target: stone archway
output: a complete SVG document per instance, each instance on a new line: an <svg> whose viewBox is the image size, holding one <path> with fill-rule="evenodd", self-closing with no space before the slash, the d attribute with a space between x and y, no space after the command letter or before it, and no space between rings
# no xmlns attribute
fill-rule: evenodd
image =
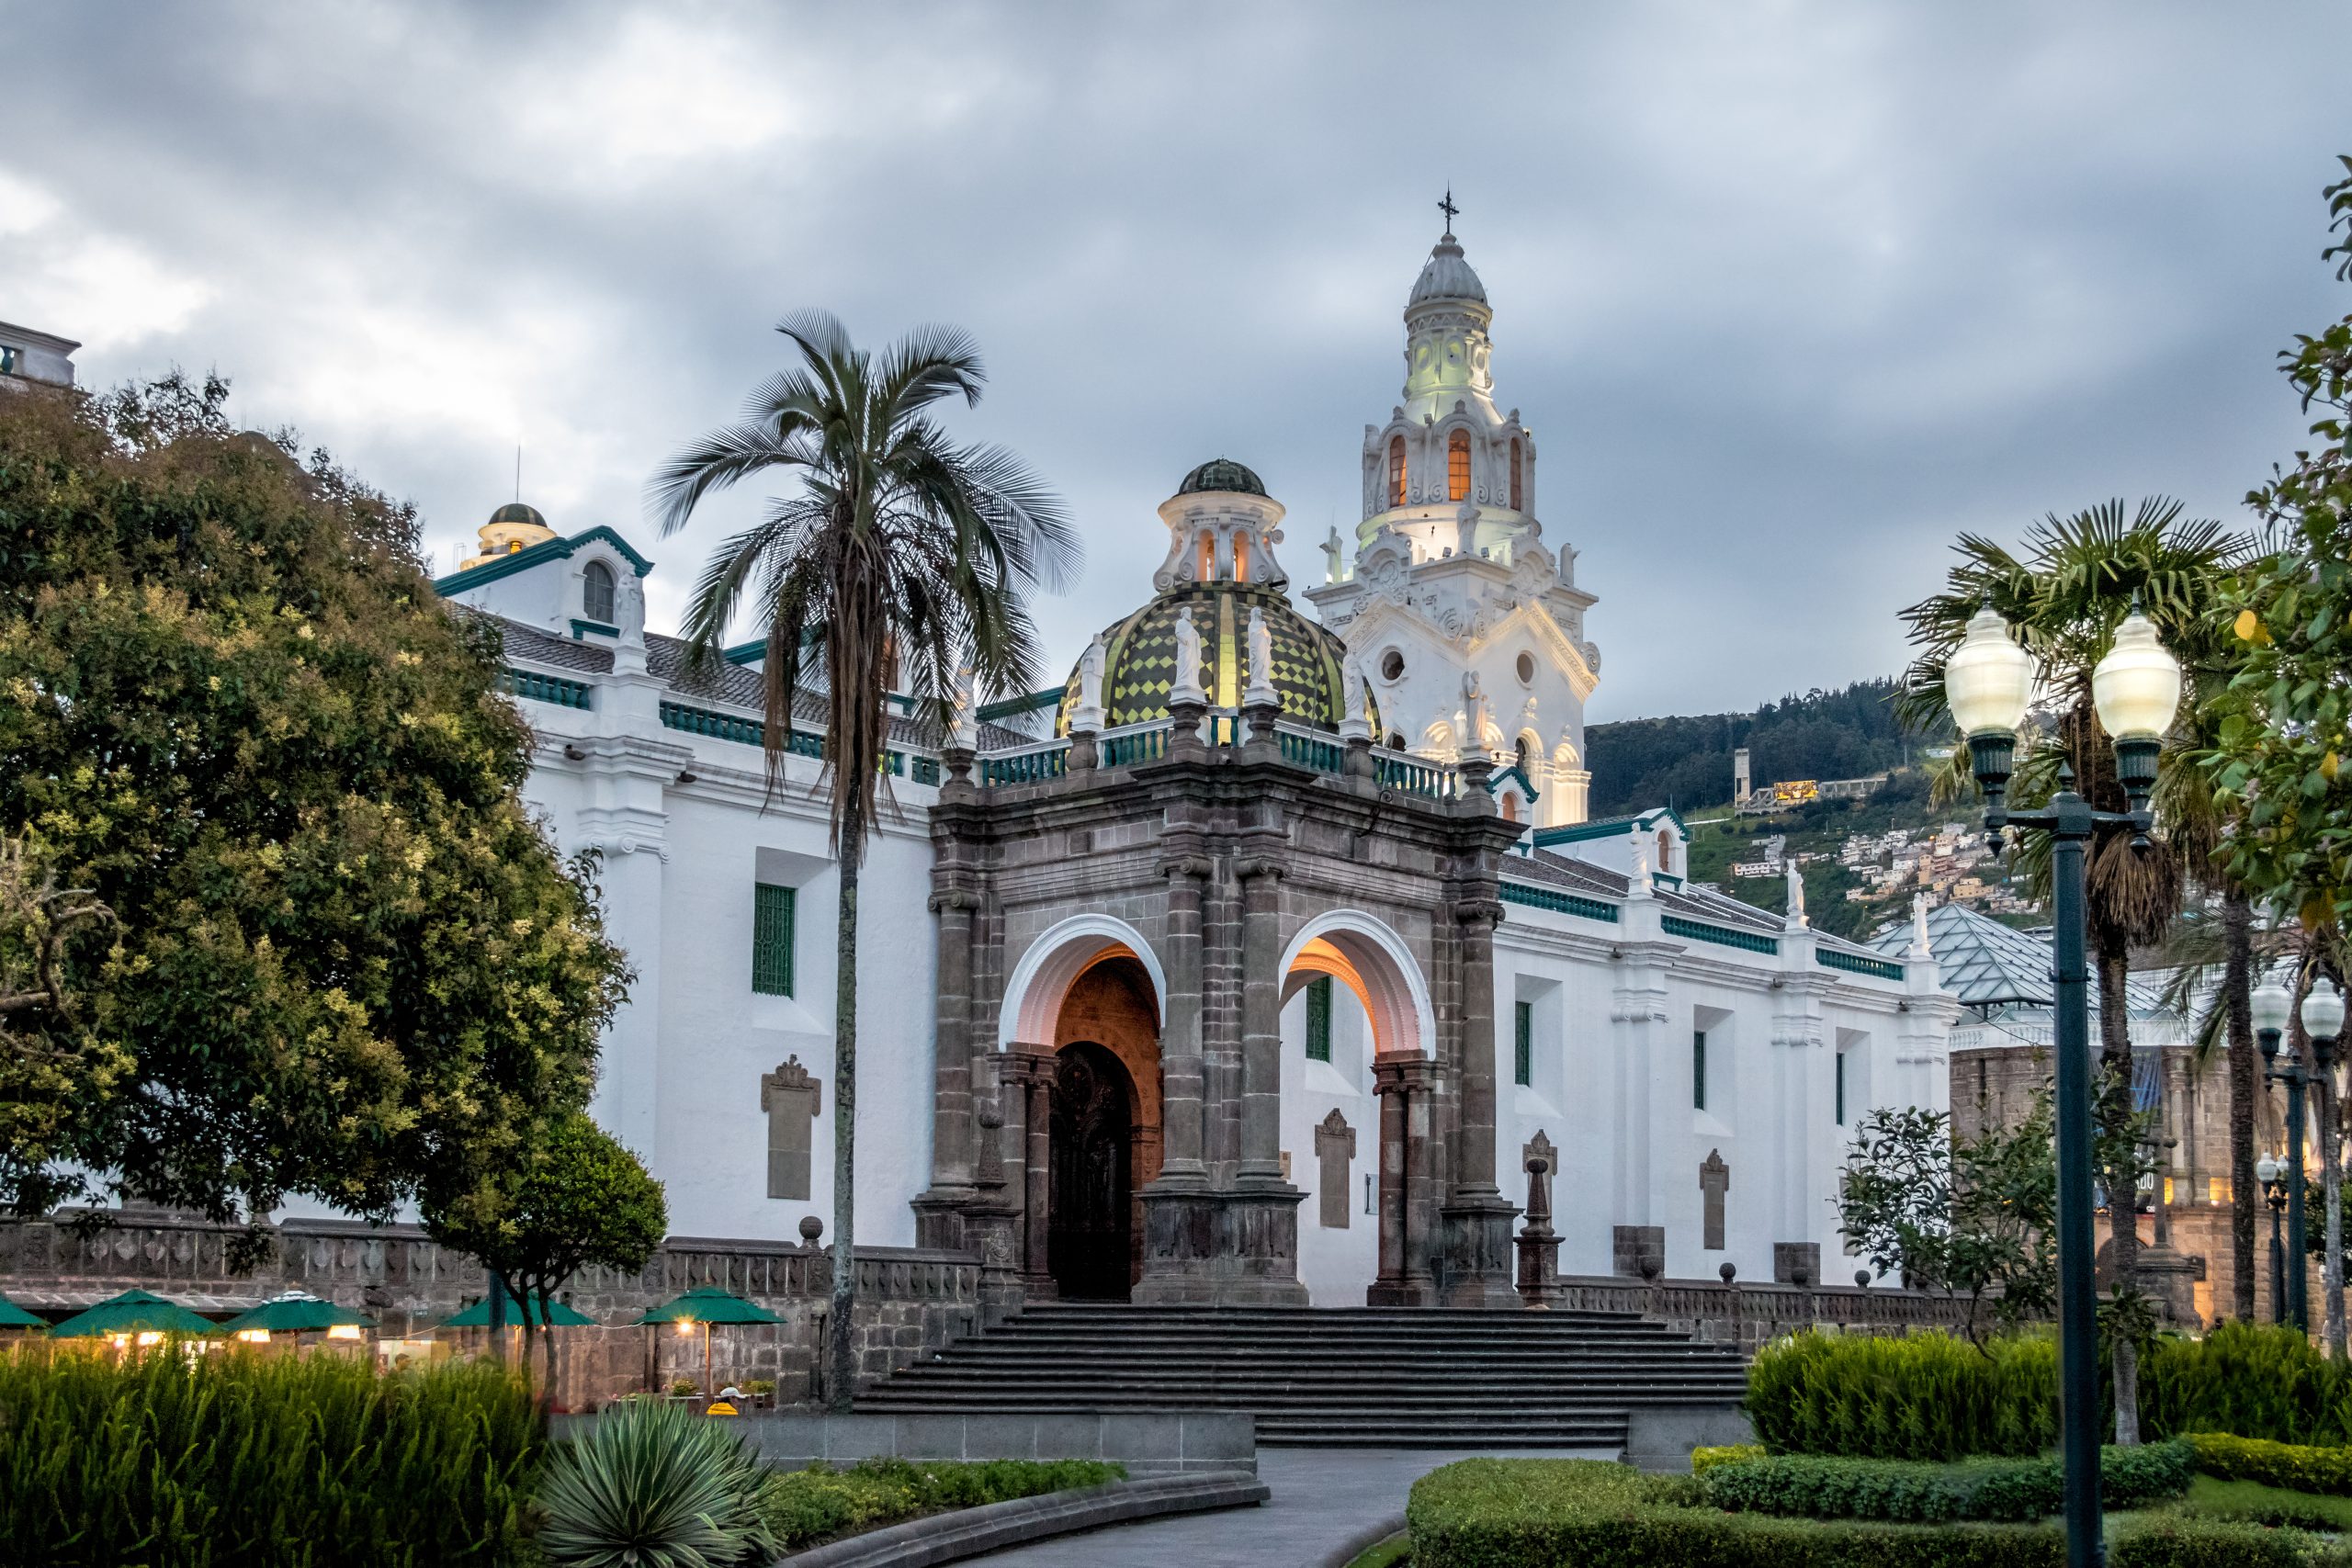
<svg viewBox="0 0 2352 1568"><path fill-rule="evenodd" d="M1427 1305L1438 1300L1433 1261L1441 1219L1446 1150L1435 1098L1440 1077L1436 1061L1434 1012L1425 977L1409 948L1388 925L1363 910L1329 910L1305 924L1294 937L1283 962L1283 995L1287 998L1314 976L1327 976L1349 987L1363 1009L1374 1042L1373 1080L1381 1103L1378 1145L1378 1267L1365 1299L1372 1305Z"/></svg>

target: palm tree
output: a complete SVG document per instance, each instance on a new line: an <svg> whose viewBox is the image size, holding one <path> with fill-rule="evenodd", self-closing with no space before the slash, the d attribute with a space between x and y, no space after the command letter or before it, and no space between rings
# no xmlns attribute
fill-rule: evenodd
<svg viewBox="0 0 2352 1568"><path fill-rule="evenodd" d="M2130 516L2118 500L2062 518L2052 513L2030 528L2021 556L1975 534L1962 536L1946 591L1903 612L1919 653L1907 671L1900 705L1905 718L1922 729L1944 723L1943 667L1973 615L1988 604L2018 628L2039 664L2050 738L2019 758L2011 795L2022 807L2044 801L2066 778L2097 808L2120 811L2127 802L2092 701L2091 672L2112 643L2115 627L2137 603L2170 647L2188 667L2223 661L2217 603L2225 577L2250 551L2250 541L2229 534L2218 521L2184 519L2181 503L2160 497L2144 500ZM2180 908L2185 864L2167 835L2137 851L2120 834L2100 839L2086 857L2088 932L2100 1002L2101 1065L2110 1088L2101 1098L2110 1121L2130 1113L2132 1065L2126 985L2130 950L2161 940ZM2136 1163L2127 1160L2107 1172L2115 1281L2124 1291L2137 1282ZM2119 1442L2136 1438L2135 1357L2119 1341L2115 1361ZM2030 878L2047 887L2048 840L2036 835L2024 840L2018 859ZM2176 736L2165 759L2177 773L2193 736ZM2132 1146L2120 1125L2109 1126L2108 1147Z"/></svg>
<svg viewBox="0 0 2352 1568"><path fill-rule="evenodd" d="M949 397L977 403L986 378L974 341L954 328L922 327L874 358L828 312L802 311L778 324L800 358L755 389L741 423L715 431L680 450L649 484L649 508L665 536L684 525L704 496L772 469L798 479L796 491L770 501L759 522L721 544L697 580L684 628L696 661L713 658L739 608L747 609L764 633L763 741L769 791L780 786L803 675L824 682L824 761L838 881L831 1402L846 1411L854 1399L854 1207L858 887L889 728L885 705L894 688L911 697L917 718L944 730L960 698L1033 687L1039 649L1024 599L1034 590L1057 592L1077 570L1080 547L1060 503L1020 459L998 446L956 444L929 411Z"/></svg>

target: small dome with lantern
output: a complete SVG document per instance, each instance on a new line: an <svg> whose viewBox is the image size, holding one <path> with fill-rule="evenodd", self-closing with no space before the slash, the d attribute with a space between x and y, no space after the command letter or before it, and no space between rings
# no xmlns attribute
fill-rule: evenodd
<svg viewBox="0 0 2352 1568"><path fill-rule="evenodd" d="M1346 717L1345 644L1292 606L1283 572L1272 554L1284 508L1269 497L1260 478L1242 464L1220 457L1192 470L1159 513L1172 534L1170 554L1154 578L1155 597L1099 634L1105 649L1101 694L1107 728L1166 718L1177 674L1177 618L1189 615L1199 634L1202 665L1197 678L1212 707L1238 708L1250 680L1250 621L1253 609L1264 618L1272 645L1271 682L1287 718L1332 730ZM1083 660L1069 677L1055 728L1066 735L1081 696Z"/></svg>

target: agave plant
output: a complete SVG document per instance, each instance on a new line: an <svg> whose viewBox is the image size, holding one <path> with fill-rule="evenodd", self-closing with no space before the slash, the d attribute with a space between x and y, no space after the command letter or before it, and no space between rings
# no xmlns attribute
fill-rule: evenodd
<svg viewBox="0 0 2352 1568"><path fill-rule="evenodd" d="M546 1516L537 1541L549 1562L572 1568L717 1568L765 1561L780 1550L758 1504L768 1473L727 1427L664 1401L628 1401L605 1413L588 1435L561 1447L549 1461L540 1500Z"/></svg>

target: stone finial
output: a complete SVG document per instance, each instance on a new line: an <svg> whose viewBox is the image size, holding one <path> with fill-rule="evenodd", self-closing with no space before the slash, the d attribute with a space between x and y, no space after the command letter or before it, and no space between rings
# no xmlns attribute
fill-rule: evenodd
<svg viewBox="0 0 2352 1568"><path fill-rule="evenodd" d="M1558 1168L1557 1152L1544 1131L1540 1129L1522 1149L1522 1164L1529 1179L1525 1218L1529 1227L1548 1226L1552 1212L1551 1192L1552 1178Z"/></svg>
<svg viewBox="0 0 2352 1568"><path fill-rule="evenodd" d="M958 688L955 695L949 741L952 748L968 751L977 750L978 739L978 684L977 672L968 668L959 671Z"/></svg>
<svg viewBox="0 0 2352 1568"><path fill-rule="evenodd" d="M1928 923L1928 907L1926 893L1915 893L1912 904L1912 935L1908 956L1916 958L1928 958L1932 956L1932 948Z"/></svg>
<svg viewBox="0 0 2352 1568"><path fill-rule="evenodd" d="M1102 688L1107 658L1107 644L1099 633L1089 644L1080 661L1080 698L1071 716L1070 728L1073 733L1097 733L1103 728L1105 716Z"/></svg>
<svg viewBox="0 0 2352 1568"><path fill-rule="evenodd" d="M1343 709L1339 733L1343 741L1370 737L1370 730L1366 716L1368 706L1365 679L1360 660L1351 653L1343 661L1341 666Z"/></svg>
<svg viewBox="0 0 2352 1568"><path fill-rule="evenodd" d="M1805 907L1805 896L1802 870L1792 856L1785 863L1784 874L1787 892L1785 922L1788 930L1802 930L1809 923Z"/></svg>
<svg viewBox="0 0 2352 1568"><path fill-rule="evenodd" d="M1278 706L1281 699L1272 683L1273 650L1272 633L1261 606L1252 605L1248 626L1249 676L1243 697L1244 706Z"/></svg>
<svg viewBox="0 0 2352 1568"><path fill-rule="evenodd" d="M1180 611L1173 623L1176 671L1170 698L1170 707L1182 705L1206 705L1207 694L1201 683L1202 639L1198 626L1191 614Z"/></svg>
<svg viewBox="0 0 2352 1568"><path fill-rule="evenodd" d="M1646 899L1654 896L1646 838L1637 830L1634 834L1628 897L1633 899Z"/></svg>
<svg viewBox="0 0 2352 1568"><path fill-rule="evenodd" d="M1727 1259L1719 1266L1719 1277L1726 1286L1735 1282L1737 1272L1736 1263Z"/></svg>
<svg viewBox="0 0 2352 1568"><path fill-rule="evenodd" d="M616 570L615 612L620 635L614 654L613 668L616 673L644 673L648 668L645 632L646 607L642 582L636 571L629 570Z"/></svg>
<svg viewBox="0 0 2352 1568"><path fill-rule="evenodd" d="M819 1249L824 1227L822 1220L815 1214L806 1214L798 1221L797 1231L803 1247L810 1250Z"/></svg>

